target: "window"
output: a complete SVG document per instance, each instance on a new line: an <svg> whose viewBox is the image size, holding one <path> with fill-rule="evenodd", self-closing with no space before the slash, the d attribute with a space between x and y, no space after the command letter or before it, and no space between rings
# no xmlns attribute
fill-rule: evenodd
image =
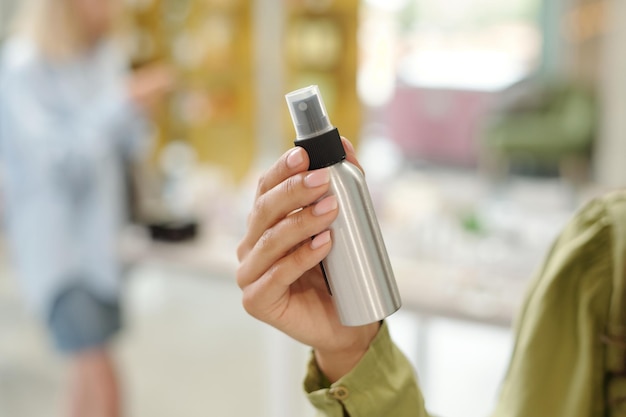
<svg viewBox="0 0 626 417"><path fill-rule="evenodd" d="M364 103L372 105L382 105L389 99L397 82L418 86L474 89L491 91L501 89L527 75L538 67L541 54L541 33L539 25L540 0L363 0L360 35L361 59L359 78L359 90Z"/></svg>

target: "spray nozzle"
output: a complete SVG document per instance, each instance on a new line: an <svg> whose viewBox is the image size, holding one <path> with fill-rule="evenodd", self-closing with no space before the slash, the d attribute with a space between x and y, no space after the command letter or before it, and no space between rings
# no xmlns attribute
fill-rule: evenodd
<svg viewBox="0 0 626 417"><path fill-rule="evenodd" d="M294 126L296 130L296 136L297 140L310 138L332 130L334 128L331 124L318 87L317 85L313 85L289 93L285 96Z"/></svg>

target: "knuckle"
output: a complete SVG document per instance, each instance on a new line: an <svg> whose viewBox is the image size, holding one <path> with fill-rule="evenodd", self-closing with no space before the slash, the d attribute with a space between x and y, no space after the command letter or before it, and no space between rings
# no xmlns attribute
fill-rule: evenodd
<svg viewBox="0 0 626 417"><path fill-rule="evenodd" d="M303 245L297 250L292 254L292 261L297 268L300 269L307 270L309 266L310 261L307 255L308 251L305 248L306 245Z"/></svg>
<svg viewBox="0 0 626 417"><path fill-rule="evenodd" d="M290 196L296 193L298 189L298 186L300 182L300 176L293 176L295 177L291 177L284 182L284 190L286 194Z"/></svg>
<svg viewBox="0 0 626 417"><path fill-rule="evenodd" d="M247 244L244 243L244 239L238 245L236 251L237 258L239 262L242 262L248 252L248 248Z"/></svg>
<svg viewBox="0 0 626 417"><path fill-rule="evenodd" d="M240 264L235 273L235 279L239 288L243 289L244 285L244 276L241 265Z"/></svg>
<svg viewBox="0 0 626 417"><path fill-rule="evenodd" d="M262 174L261 174L258 180L257 185L257 191L258 195L262 195L267 189L267 174L266 173Z"/></svg>
<svg viewBox="0 0 626 417"><path fill-rule="evenodd" d="M274 244L275 237L275 233L273 229L268 229L263 232L257 243L258 248L262 250L262 251L266 251L272 248Z"/></svg>
<svg viewBox="0 0 626 417"><path fill-rule="evenodd" d="M242 269L241 265L238 269L237 267L236 276L236 281L240 289L244 289L245 285L245 278Z"/></svg>
<svg viewBox="0 0 626 417"><path fill-rule="evenodd" d="M290 224L294 229L298 230L302 230L307 226L308 222L305 221L304 215L304 211L300 211L300 212L294 214L290 216L289 215L289 220Z"/></svg>
<svg viewBox="0 0 626 417"><path fill-rule="evenodd" d="M252 224L256 218L260 219L264 219L267 215L268 208L266 202L266 198L260 197L254 201L253 213L250 214L249 219L249 223Z"/></svg>
<svg viewBox="0 0 626 417"><path fill-rule="evenodd" d="M257 313L256 297L254 295L254 290L250 289L243 292L242 301L242 305L245 311L251 316L256 317Z"/></svg>
<svg viewBox="0 0 626 417"><path fill-rule="evenodd" d="M242 262L237 268L235 272L235 277L237 284L241 290L245 291L249 285L255 281L255 277L250 270L250 266L249 262Z"/></svg>

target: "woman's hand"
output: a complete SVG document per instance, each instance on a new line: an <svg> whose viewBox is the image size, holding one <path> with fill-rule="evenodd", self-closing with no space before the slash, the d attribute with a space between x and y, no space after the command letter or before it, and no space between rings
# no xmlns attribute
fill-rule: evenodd
<svg viewBox="0 0 626 417"><path fill-rule="evenodd" d="M239 265L236 279L243 292L243 306L249 314L275 327L295 339L314 348L317 362L321 369L331 381L335 381L352 369L367 350L379 327L378 323L359 327L346 327L341 324L327 287L319 265L329 252L332 245L329 227L338 214L337 202L334 196L323 197L329 190L330 179L328 169L307 171L309 163L308 156L303 148L294 148L281 157L260 179L253 209L249 216L248 229L238 248ZM347 140L343 140L349 161L358 166L353 148Z"/></svg>

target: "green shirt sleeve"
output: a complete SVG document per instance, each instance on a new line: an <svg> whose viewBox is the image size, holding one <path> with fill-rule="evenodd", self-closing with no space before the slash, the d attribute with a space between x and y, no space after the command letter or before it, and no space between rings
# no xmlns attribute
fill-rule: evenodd
<svg viewBox="0 0 626 417"><path fill-rule="evenodd" d="M383 416L406 417L429 417L424 407L424 402L412 365L392 341L389 334L387 325L384 321L378 334L372 343L368 351L354 369L332 385L319 369L313 356L310 362L304 385L309 400L318 412L317 417L379 417Z"/></svg>
<svg viewBox="0 0 626 417"><path fill-rule="evenodd" d="M582 417L624 414L626 393L624 354L626 343L626 272L626 190L598 198L579 211L563 229L529 287L515 329L515 347L496 407L492 417ZM369 350L353 370L334 384L329 384L312 358L304 385L310 401L318 411L318 417L428 417L414 373L410 364L390 339L387 327L384 323Z"/></svg>
<svg viewBox="0 0 626 417"><path fill-rule="evenodd" d="M589 203L574 216L560 234L535 278L530 285L515 328L516 338L514 350L493 417L577 417L625 415L609 409L622 403L625 390L611 379L623 382L624 362L624 285L625 275L623 242L626 238L626 192L619 192L601 197ZM617 352L618 368L613 367L612 350ZM622 393L611 401L613 389Z"/></svg>

